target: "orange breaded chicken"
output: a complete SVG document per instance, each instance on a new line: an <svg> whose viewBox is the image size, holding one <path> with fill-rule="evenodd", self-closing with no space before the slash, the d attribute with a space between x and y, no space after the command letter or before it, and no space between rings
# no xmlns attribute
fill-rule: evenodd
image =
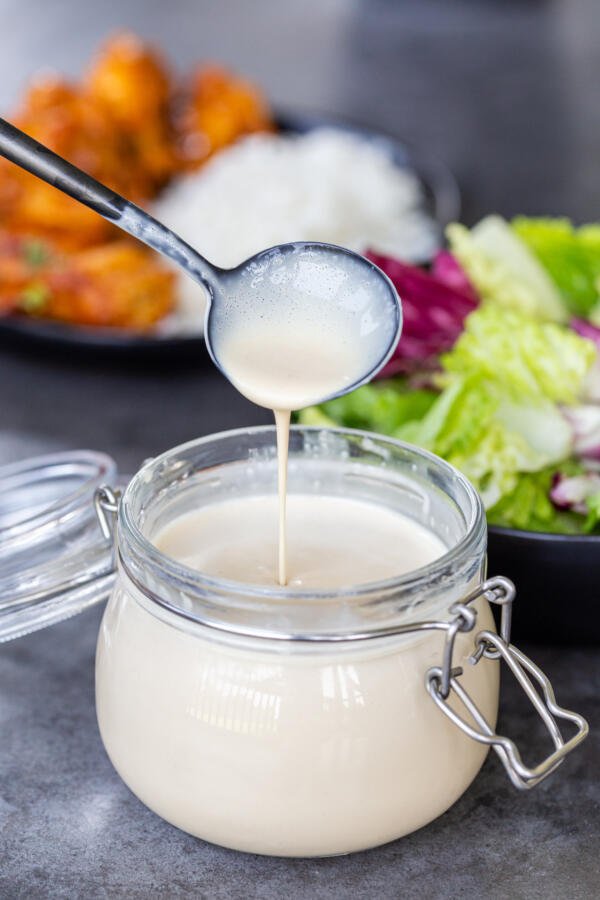
<svg viewBox="0 0 600 900"><path fill-rule="evenodd" d="M129 166L127 144L106 112L83 95L79 89L59 79L46 78L31 87L13 121L21 129L120 193L139 198L138 183ZM44 182L2 158L0 162L0 226L13 232L44 236L66 248L91 245L109 239L114 229L99 216Z"/></svg>
<svg viewBox="0 0 600 900"><path fill-rule="evenodd" d="M133 34L122 33L109 40L85 78L83 88L92 101L112 115L116 126L128 140L131 156L131 163L139 177L145 196L152 197L178 169L178 160L170 110L172 85L166 65L159 55Z"/></svg>
<svg viewBox="0 0 600 900"><path fill-rule="evenodd" d="M78 254L73 267L93 284L102 296L103 315L106 325L142 330L152 326L175 308L176 274L159 261L155 254L132 242L124 240L101 247L94 248ZM58 302L51 306L52 316L62 318ZM90 317L86 324L94 324Z"/></svg>
<svg viewBox="0 0 600 900"><path fill-rule="evenodd" d="M273 131L274 127L268 106L260 91L248 81L239 78L218 65L203 66L195 72L184 95L177 123L180 135L182 159L186 168L195 169L214 153L243 136L258 131Z"/></svg>
<svg viewBox="0 0 600 900"><path fill-rule="evenodd" d="M249 83L214 65L198 70L179 99L179 115L176 110L178 96L162 57L135 36L124 32L109 40L79 86L48 75L33 82L11 120L21 129L130 200L145 206L176 173L196 168L217 151L250 132L274 128L261 93ZM0 315L14 312L79 324L147 330L175 307L177 278L157 257L132 241L120 239L120 232L97 214L4 159L0 158Z"/></svg>
<svg viewBox="0 0 600 900"><path fill-rule="evenodd" d="M127 240L113 242L102 246L65 255L55 251L48 244L35 240L2 235L0 239L0 311L19 311L30 315L90 326L119 327L140 330L148 329L172 310L175 303L175 274L148 251Z"/></svg>

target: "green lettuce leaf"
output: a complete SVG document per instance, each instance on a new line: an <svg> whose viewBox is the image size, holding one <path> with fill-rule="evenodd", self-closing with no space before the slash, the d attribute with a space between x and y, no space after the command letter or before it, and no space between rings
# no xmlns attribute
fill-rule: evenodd
<svg viewBox="0 0 600 900"><path fill-rule="evenodd" d="M488 524L531 531L568 534L582 533L587 530L586 523L583 517L574 513L558 510L552 503L549 497L550 490L557 471L567 475L575 475L582 468L574 461L563 464L560 468L550 467L534 473L524 473L520 475L512 491L506 494L493 506L487 512Z"/></svg>
<svg viewBox="0 0 600 900"><path fill-rule="evenodd" d="M574 403L580 397L585 379L598 354L594 344L571 330L549 322L540 322L516 312L486 306L477 310L467 318L465 330L450 352L441 358L447 381L452 379L447 377L475 373L496 383L506 398L522 402L523 398L544 399L559 403Z"/></svg>
<svg viewBox="0 0 600 900"><path fill-rule="evenodd" d="M451 351L442 358L444 390L420 423L403 436L442 456L462 471L480 491L487 509L516 488L521 473L539 471L568 457L572 450L572 429L557 404L575 402L582 392L587 373L598 357L594 344L560 325L531 319L519 313L485 305L467 317L465 330Z"/></svg>
<svg viewBox="0 0 600 900"><path fill-rule="evenodd" d="M451 252L458 260L482 300L507 309L513 309L533 317L549 321L564 322L568 319L568 310L554 281L536 257L505 220L498 216L488 216L470 230L464 226L456 223L449 225L446 232Z"/></svg>
<svg viewBox="0 0 600 900"><path fill-rule="evenodd" d="M596 493L587 498L586 502L588 511L583 530L588 533L593 531L597 531L600 524L600 493Z"/></svg>
<svg viewBox="0 0 600 900"><path fill-rule="evenodd" d="M536 471L562 459L570 453L571 430L556 407L548 402L536 400L528 404L506 406L502 386L484 376L472 373L455 379L442 393L421 421L398 431L397 436L422 446L441 456L465 474L478 489L487 509L516 487L520 473ZM535 415L537 426L553 436L550 448L532 445L528 440L530 416Z"/></svg>
<svg viewBox="0 0 600 900"><path fill-rule="evenodd" d="M576 316L587 317L599 302L598 281L600 274L600 225L590 225L575 229L568 219L558 219L517 217L511 224L513 230L535 255L550 275L560 292L570 312Z"/></svg>
<svg viewBox="0 0 600 900"><path fill-rule="evenodd" d="M343 423L332 418L324 412L322 407L316 406L312 406L304 409L293 415L293 420L307 426L314 427L335 427Z"/></svg>
<svg viewBox="0 0 600 900"><path fill-rule="evenodd" d="M298 420L304 425L342 425L346 427L369 430L393 436L400 427L413 420L422 418L437 398L437 393L429 390L410 390L402 380L391 382L382 382L366 385L351 393L330 401L317 408L310 408L299 413Z"/></svg>

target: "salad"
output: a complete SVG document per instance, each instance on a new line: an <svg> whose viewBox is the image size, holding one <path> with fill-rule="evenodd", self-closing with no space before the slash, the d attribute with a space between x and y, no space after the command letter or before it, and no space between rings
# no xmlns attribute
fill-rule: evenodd
<svg viewBox="0 0 600 900"><path fill-rule="evenodd" d="M431 450L461 470L480 491L490 524L526 530L567 534L600 533L600 224L574 228L567 219L517 218L511 222L491 215L470 230L457 223L447 228L448 249L439 252L427 271L392 258L370 253L370 257L393 281L403 302L404 328L394 355L376 381L352 393L299 413L302 424L341 425L384 433Z"/></svg>

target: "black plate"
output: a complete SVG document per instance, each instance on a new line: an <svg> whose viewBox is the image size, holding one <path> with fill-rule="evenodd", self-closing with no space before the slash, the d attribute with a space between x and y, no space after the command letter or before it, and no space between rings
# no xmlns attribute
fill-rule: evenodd
<svg viewBox="0 0 600 900"><path fill-rule="evenodd" d="M104 356L142 359L146 362L161 361L183 361L209 359L202 336L179 335L143 335L123 330L88 328L26 317L10 317L0 319L0 339L11 344L29 344L39 350L89 354L93 353ZM438 224L440 231L440 244L444 226L460 216L460 192L454 177L444 165L435 159L413 150L392 137L362 126L336 120L326 116L302 114L282 114L275 117L281 132L302 134L324 125L387 141L397 166L411 168L420 180L425 200L425 209Z"/></svg>
<svg viewBox="0 0 600 900"><path fill-rule="evenodd" d="M488 554L488 571L490 575L505 575L515 583L517 590L513 621L513 634L515 641L526 640L562 644L600 644L600 536L554 535L491 527L489 531Z"/></svg>

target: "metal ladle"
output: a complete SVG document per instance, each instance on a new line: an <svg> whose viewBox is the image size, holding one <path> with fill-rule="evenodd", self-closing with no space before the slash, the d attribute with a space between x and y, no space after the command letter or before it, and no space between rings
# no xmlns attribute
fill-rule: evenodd
<svg viewBox="0 0 600 900"><path fill-rule="evenodd" d="M356 253L331 244L312 242L286 243L260 252L232 269L223 269L211 263L180 237L140 208L105 186L5 120L0 119L0 154L90 208L121 229L173 261L207 289L208 297L205 321L205 339L212 359L225 376L231 379L220 357L221 338L234 325L252 324L275 313L300 330L324 324L333 335L344 332L344 339L359 342L361 369L351 383L315 402L321 402L352 390L369 380L389 359L399 338L402 321L400 300L390 280L372 263Z"/></svg>

